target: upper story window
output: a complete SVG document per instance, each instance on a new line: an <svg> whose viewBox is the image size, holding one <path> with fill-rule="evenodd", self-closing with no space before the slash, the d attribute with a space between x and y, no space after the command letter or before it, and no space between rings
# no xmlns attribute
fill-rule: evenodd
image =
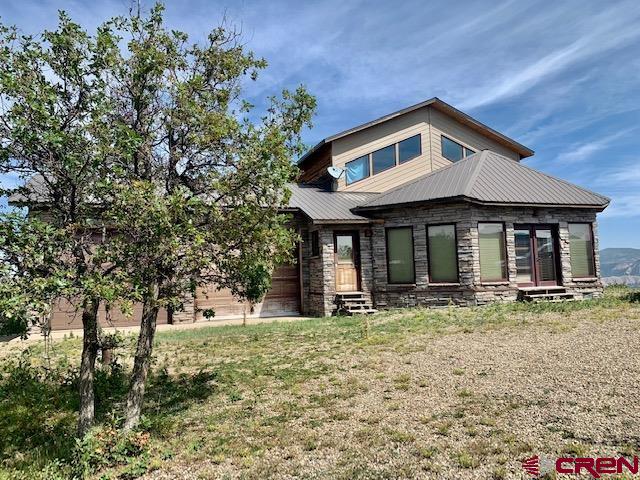
<svg viewBox="0 0 640 480"><path fill-rule="evenodd" d="M398 165L409 161L421 155L421 135L418 134L378 150L370 154L364 155L346 163L345 167L346 173L346 184L350 185L363 179L390 169Z"/></svg>
<svg viewBox="0 0 640 480"><path fill-rule="evenodd" d="M396 153L395 144L390 146L383 148L372 153L373 175L380 173L393 167L396 165Z"/></svg>
<svg viewBox="0 0 640 480"><path fill-rule="evenodd" d="M347 185L354 183L370 176L369 167L369 155L365 155L347 163L346 164L346 181Z"/></svg>
<svg viewBox="0 0 640 480"><path fill-rule="evenodd" d="M475 151L468 148L444 136L441 136L442 155L447 159L453 162L459 161L460 160L475 153Z"/></svg>
<svg viewBox="0 0 640 480"><path fill-rule="evenodd" d="M410 160L420 155L421 155L421 135L419 134L412 137L406 139L398 143L398 155L400 164Z"/></svg>

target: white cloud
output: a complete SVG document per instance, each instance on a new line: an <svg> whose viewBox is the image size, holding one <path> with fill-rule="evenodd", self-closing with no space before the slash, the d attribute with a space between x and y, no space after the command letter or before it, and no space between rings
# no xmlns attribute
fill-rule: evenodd
<svg viewBox="0 0 640 480"><path fill-rule="evenodd" d="M557 161L564 163L562 164L583 162L588 159L594 154L605 149L617 140L621 139L638 128L639 127L634 127L617 132L585 143L575 144L571 146L566 150L562 152L558 155Z"/></svg>
<svg viewBox="0 0 640 480"><path fill-rule="evenodd" d="M613 198L610 205L607 208L601 215L603 217L610 218L633 217L640 217L640 194L629 194L627 195L618 195Z"/></svg>

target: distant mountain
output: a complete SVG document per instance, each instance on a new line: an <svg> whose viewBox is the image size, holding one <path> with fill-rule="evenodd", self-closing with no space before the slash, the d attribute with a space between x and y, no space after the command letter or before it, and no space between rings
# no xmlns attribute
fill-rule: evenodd
<svg viewBox="0 0 640 480"><path fill-rule="evenodd" d="M640 249L628 248L608 248L600 251L600 260L602 276L613 276L640 275Z"/></svg>
<svg viewBox="0 0 640 480"><path fill-rule="evenodd" d="M640 286L640 249L628 248L608 248L600 251L600 258L601 274L603 278L603 282L607 284L622 283L632 286Z"/></svg>

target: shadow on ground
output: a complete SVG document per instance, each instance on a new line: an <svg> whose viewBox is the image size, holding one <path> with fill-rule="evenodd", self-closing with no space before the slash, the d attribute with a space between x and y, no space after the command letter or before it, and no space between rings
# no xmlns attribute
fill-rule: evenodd
<svg viewBox="0 0 640 480"><path fill-rule="evenodd" d="M77 389L78 371L72 368L51 368L33 367L25 359L4 364L0 370L0 458L0 464L16 469L37 464L43 465L54 459L69 461L74 454L78 399ZM189 375L169 376L165 371L151 374L145 403L146 429L153 433L155 429L165 428L169 420L175 413L207 398L216 390L216 372L208 372ZM121 365L114 365L96 370L96 424L118 425L125 405L129 378Z"/></svg>

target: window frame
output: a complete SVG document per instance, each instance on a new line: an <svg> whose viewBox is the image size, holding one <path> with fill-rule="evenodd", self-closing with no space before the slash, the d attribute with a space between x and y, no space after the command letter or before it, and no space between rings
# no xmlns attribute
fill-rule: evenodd
<svg viewBox="0 0 640 480"><path fill-rule="evenodd" d="M397 164L395 165L402 165L409 162L414 159L420 157L422 154L422 142L421 133L419 133L406 138L402 140L397 142L397 154L396 152ZM418 154L408 158L404 160L401 160L400 155L400 144L405 141L417 137L418 137L418 142L419 150Z"/></svg>
<svg viewBox="0 0 640 480"><path fill-rule="evenodd" d="M426 239L427 259L428 281L430 285L443 285L460 284L459 254L458 249L458 244L457 223L445 222L443 223L438 223L426 224ZM456 280L452 282L450 281L434 281L432 277L431 266L431 249L429 245L429 227L437 227L440 226L453 226L454 230L455 259L456 265Z"/></svg>
<svg viewBox="0 0 640 480"><path fill-rule="evenodd" d="M367 153L369 154L361 155L345 163L345 181L346 185L352 185L359 182L371 177L372 176L371 159L371 153ZM347 181L347 170L349 164L360 160L366 157L367 159L367 175L352 182Z"/></svg>
<svg viewBox="0 0 640 480"><path fill-rule="evenodd" d="M404 225L400 226L386 227L385 230L385 247L386 259L387 281L389 285L416 285L416 271L415 252L414 229L414 225ZM412 267L412 281L408 282L405 281L401 282L392 282L389 265L389 231L396 229L409 229L411 233L410 237L411 241Z"/></svg>
<svg viewBox="0 0 640 480"><path fill-rule="evenodd" d="M588 225L588 231L590 236L591 246L591 262L593 270L593 275L581 276L577 276L573 274L573 267L571 264L571 255L570 258L571 275L572 279L588 279L597 278L596 257L595 242L593 226L593 222L567 222L567 228L569 235L569 254L571 251L571 240L570 225Z"/></svg>
<svg viewBox="0 0 640 480"><path fill-rule="evenodd" d="M315 230L311 232L311 257L319 257L320 255L320 247L319 230Z"/></svg>
<svg viewBox="0 0 640 480"><path fill-rule="evenodd" d="M477 223L476 227L478 235L478 260L480 267L480 284L503 283L509 283L509 261L507 241L507 235L506 222L502 221L483 221ZM503 270L503 274L506 274L506 277L498 279L482 279L482 270L480 248L480 231L479 227L483 224L498 224L502 226L503 240L503 250L505 266Z"/></svg>
<svg viewBox="0 0 640 480"><path fill-rule="evenodd" d="M476 153L476 151L458 141L454 140L446 135L441 134L441 153L442 157L449 161L453 163L463 160ZM444 138L455 144L461 147L462 151L462 158L456 160L452 160L445 156L444 151ZM466 156L467 151L474 152Z"/></svg>

